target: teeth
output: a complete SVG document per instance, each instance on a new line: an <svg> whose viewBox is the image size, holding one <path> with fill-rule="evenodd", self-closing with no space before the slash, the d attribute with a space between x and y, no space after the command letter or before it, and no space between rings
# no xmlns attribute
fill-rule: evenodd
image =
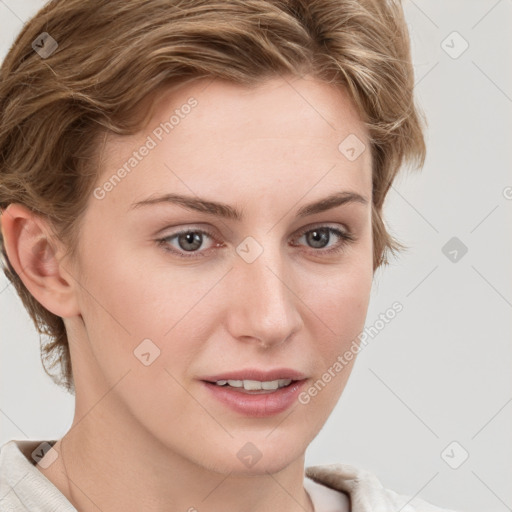
<svg viewBox="0 0 512 512"><path fill-rule="evenodd" d="M267 381L259 383L258 383L261 387L261 389L268 390L273 390L278 389L279 385L279 380L277 381Z"/></svg>
<svg viewBox="0 0 512 512"><path fill-rule="evenodd" d="M228 385L232 387L239 388L243 388L250 391L255 390L275 390L282 387L289 385L292 381L291 379L277 379L279 380L269 381L243 380L220 380L215 383L220 386Z"/></svg>
<svg viewBox="0 0 512 512"><path fill-rule="evenodd" d="M258 381L252 380L245 380L244 379L243 384L244 389L249 390L261 390L262 388L262 383Z"/></svg>

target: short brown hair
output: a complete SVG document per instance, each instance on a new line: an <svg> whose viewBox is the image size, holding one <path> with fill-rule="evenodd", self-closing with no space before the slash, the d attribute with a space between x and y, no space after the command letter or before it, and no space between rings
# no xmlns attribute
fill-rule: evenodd
<svg viewBox="0 0 512 512"><path fill-rule="evenodd" d="M140 106L163 88L204 77L215 77L252 87L272 77L309 75L347 90L368 130L372 159L372 217L374 270L387 262L387 251L396 252L403 246L388 233L382 218L383 200L404 161L423 166L426 152L422 124L427 123L416 106L413 93L414 83L409 36L400 0L52 0L23 27L4 60L0 72L0 209L19 202L47 219L71 255L75 255L81 218L98 175L97 152L101 136L110 131L120 134L134 134L141 125ZM46 372L58 384L74 394L74 385L66 330L62 318L48 311L30 294L8 260L0 232L0 248L4 261L4 273L14 286L40 333L50 336L50 342L41 345L41 358ZM46 32L59 44L51 55L39 55L32 46ZM58 363L58 375L47 371Z"/></svg>

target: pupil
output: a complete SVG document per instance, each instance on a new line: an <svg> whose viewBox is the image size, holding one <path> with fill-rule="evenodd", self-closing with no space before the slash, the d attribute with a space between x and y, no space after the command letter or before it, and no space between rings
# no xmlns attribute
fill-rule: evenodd
<svg viewBox="0 0 512 512"><path fill-rule="evenodd" d="M326 229L316 229L311 232L314 247L323 247L328 241L328 234ZM316 245L319 241L320 238L320 245ZM323 244L321 243L324 242Z"/></svg>
<svg viewBox="0 0 512 512"><path fill-rule="evenodd" d="M187 251L195 250L201 246L202 239L200 235L196 232L190 232L185 234L184 234L179 237L180 245L181 248ZM191 244L194 246L192 247L183 247L182 243L181 242L184 237L186 244Z"/></svg>

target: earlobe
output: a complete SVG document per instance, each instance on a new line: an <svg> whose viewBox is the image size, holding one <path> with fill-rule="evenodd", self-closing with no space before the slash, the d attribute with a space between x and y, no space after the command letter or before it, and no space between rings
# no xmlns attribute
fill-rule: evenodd
<svg viewBox="0 0 512 512"><path fill-rule="evenodd" d="M61 244L52 233L44 218L36 214L25 206L17 203L12 203L3 211L0 218L4 243L9 262L33 297L48 310L56 315L64 318L74 316L80 313L75 292L76 288L74 279L66 269L62 256L64 249Z"/></svg>

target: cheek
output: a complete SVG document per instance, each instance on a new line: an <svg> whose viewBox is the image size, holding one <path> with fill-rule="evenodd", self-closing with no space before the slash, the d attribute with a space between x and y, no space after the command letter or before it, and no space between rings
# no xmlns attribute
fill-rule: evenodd
<svg viewBox="0 0 512 512"><path fill-rule="evenodd" d="M152 337L162 339L194 305L205 291L206 284L202 285L194 277L193 271L185 271L164 263L164 258L156 263L150 251L135 251L129 247L124 248L115 243L104 240L101 249L90 250L87 256L87 266L85 270L87 277L87 288L82 295L87 309L100 316L105 328L110 325L121 333L122 338L130 337L134 341L139 338Z"/></svg>
<svg viewBox="0 0 512 512"><path fill-rule="evenodd" d="M196 348L191 341L190 320L187 314L207 291L207 286L192 285L183 274L173 269L142 268L136 257L122 251L116 252L112 244L95 253L91 251L88 255L87 272L87 291L83 290L82 298L88 348L94 356L88 372L104 380L108 389L116 388L116 393L134 416L145 418L156 427L168 425L171 418L161 410L162 403L170 411L179 411L183 414L199 414L190 397L178 383L182 381L182 373L195 357Z"/></svg>
<svg viewBox="0 0 512 512"><path fill-rule="evenodd" d="M158 370L163 373L167 367L173 372L180 367L185 367L192 362L200 344L201 339L205 339L206 322L195 322L191 329L190 319L210 304L209 289L222 277L222 269L217 272L199 272L191 268L178 268L159 260L157 264L142 254L138 258L133 251L119 249L116 244L105 241L101 248L88 251L85 270L86 284L81 294L81 305L91 348L104 374L113 382L129 369L139 372L145 368L138 356L143 349L150 354L152 372ZM144 378L151 377L147 371ZM168 374L164 379L170 380Z"/></svg>
<svg viewBox="0 0 512 512"><path fill-rule="evenodd" d="M357 354L358 339L364 328L369 298L369 289L368 284L357 280L354 284L354 288L348 289L348 281L343 280L345 287L337 291L323 295L323 308L319 308L321 321L316 322L316 336L314 336L317 352L320 358L320 373L330 370L337 374L336 383L331 386L333 393L340 391L343 378L338 375L350 373ZM340 357L344 360L342 370L337 363ZM351 353L346 358L347 351Z"/></svg>
<svg viewBox="0 0 512 512"><path fill-rule="evenodd" d="M369 302L373 278L371 253L369 249L363 253L354 253L351 257L355 264L348 263L337 268L329 268L325 276L321 279L308 279L304 281L304 296L307 304L312 304L312 309L325 324L325 332L342 339L356 335L363 327Z"/></svg>
<svg viewBox="0 0 512 512"><path fill-rule="evenodd" d="M312 338L315 344L314 350L316 354L318 376L321 380L318 387L323 391L319 393L317 404L321 402L328 409L334 405L345 386L358 353L359 337L363 331L367 313L373 279L371 249L371 244L364 244L364 251L352 253L350 263L340 267L337 271L329 270L329 274L322 282L321 286L306 285L309 295L304 295L305 301L314 313L309 316L313 330ZM322 390L325 383L326 393Z"/></svg>

